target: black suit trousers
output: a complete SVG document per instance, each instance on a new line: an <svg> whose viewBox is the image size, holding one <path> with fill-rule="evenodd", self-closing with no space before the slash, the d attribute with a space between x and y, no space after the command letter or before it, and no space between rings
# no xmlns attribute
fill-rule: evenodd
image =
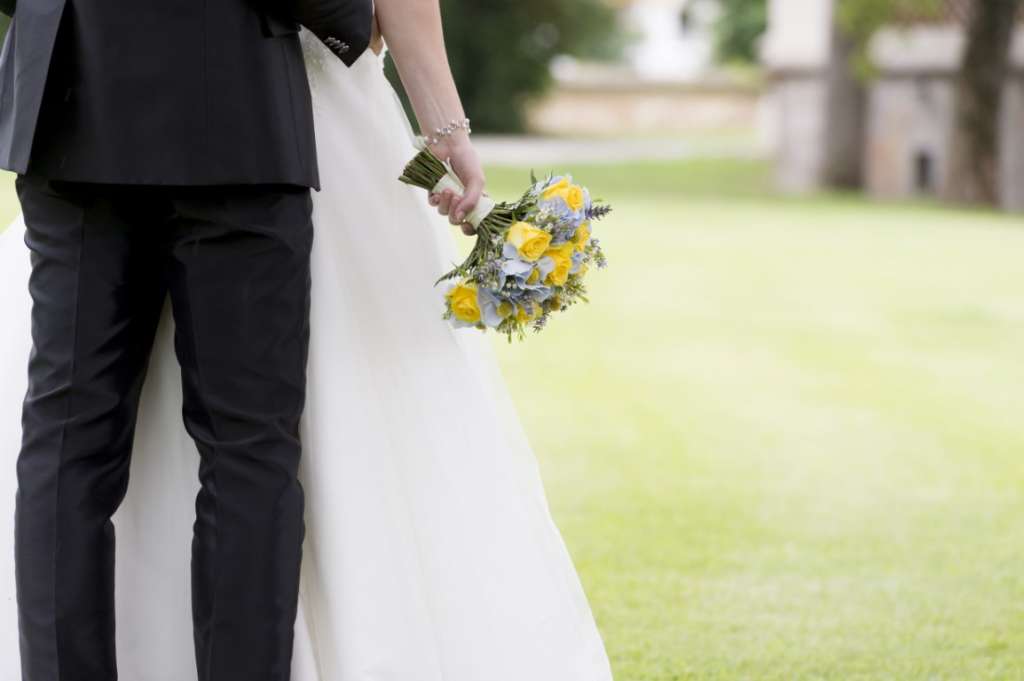
<svg viewBox="0 0 1024 681"><path fill-rule="evenodd" d="M23 443L19 458L15 532L17 586L24 681L115 681L114 534L111 518L126 493L135 420L150 350L164 303L169 294L176 324L175 345L182 371L185 426L199 448L199 483L192 550L192 595L199 681L286 681L289 677L303 535L303 492L297 476L300 457L299 423L304 403L309 324L311 199L308 188L277 186L171 188L67 184L21 175L17 184L27 224L26 240L33 264L31 280L33 346L23 418Z"/></svg>

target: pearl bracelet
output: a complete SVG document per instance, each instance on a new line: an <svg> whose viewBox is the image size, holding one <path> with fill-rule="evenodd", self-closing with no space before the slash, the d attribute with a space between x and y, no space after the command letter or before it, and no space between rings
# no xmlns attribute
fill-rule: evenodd
<svg viewBox="0 0 1024 681"><path fill-rule="evenodd" d="M428 138L428 142L432 145L436 145L440 143L444 137L449 137L459 130L465 130L467 135L471 134L470 119L466 118L460 122L452 119L450 123L442 128L436 128L434 136Z"/></svg>

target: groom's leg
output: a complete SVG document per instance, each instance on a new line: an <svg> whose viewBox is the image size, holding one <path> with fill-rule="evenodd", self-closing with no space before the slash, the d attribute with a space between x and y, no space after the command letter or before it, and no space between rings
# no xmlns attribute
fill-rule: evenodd
<svg viewBox="0 0 1024 681"><path fill-rule="evenodd" d="M33 350L23 417L23 446L17 463L18 483L15 530L16 572L24 681L114 681L116 675L114 629L114 535L110 519L125 494L137 404L148 355L165 293L150 230L131 225L132 207L93 188L54 185L36 178L19 178L18 188L27 226L25 241L30 248L33 267L31 277Z"/></svg>
<svg viewBox="0 0 1024 681"><path fill-rule="evenodd" d="M176 203L179 214L169 280L177 329L176 346L183 373L186 425L202 456L193 543L193 608L199 681L286 681L289 677L303 535L303 492L297 476L300 457L299 423L305 400L305 373L309 332L310 252L312 241L311 200L308 190L252 187L194 190Z"/></svg>

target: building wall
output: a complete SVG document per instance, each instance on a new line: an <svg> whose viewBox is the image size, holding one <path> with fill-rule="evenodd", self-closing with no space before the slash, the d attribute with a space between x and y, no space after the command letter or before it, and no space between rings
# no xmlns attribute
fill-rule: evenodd
<svg viewBox="0 0 1024 681"><path fill-rule="evenodd" d="M869 107L869 126L866 165L866 188L869 193L880 198L905 198L934 195L946 181L949 164L949 144L954 124L954 88L952 75L932 75L913 78L882 78L872 86ZM1024 76L1017 76L1008 83L1004 95L1003 121L1001 127L1001 169L1003 204L1007 210L1024 211ZM922 163L926 164L931 170L922 174Z"/></svg>
<svg viewBox="0 0 1024 681"><path fill-rule="evenodd" d="M948 165L948 143L953 127L953 79L943 76L902 77L881 77L872 86L869 92L865 181L867 192L878 197L894 198L936 194L945 182Z"/></svg>
<svg viewBox="0 0 1024 681"><path fill-rule="evenodd" d="M884 198L905 198L938 193L946 180L949 163L949 142L953 133L955 110L954 81L964 46L964 35L955 25L918 27L907 30L888 29L878 35L872 47L872 57L881 72L870 86L865 187L872 195ZM1001 168L1003 203L1007 209L1024 210L1024 44L1023 29L1018 35L1013 47L1014 76L1008 81L1005 92L1001 138Z"/></svg>
<svg viewBox="0 0 1024 681"><path fill-rule="evenodd" d="M791 73L776 76L766 100L766 124L769 128L769 146L773 149L775 161L775 182L781 190L792 193L806 193L820 188L824 169L824 145L826 101L827 92L824 79L814 74Z"/></svg>
<svg viewBox="0 0 1024 681"><path fill-rule="evenodd" d="M761 58L771 77L771 87L766 99L764 122L767 128L764 137L775 158L776 184L784 191L798 193L812 191L820 187L823 182L825 118L827 107L825 76L829 55L833 0L769 0L768 31L761 46Z"/></svg>
<svg viewBox="0 0 1024 681"><path fill-rule="evenodd" d="M739 86L661 85L639 83L628 87L612 87L599 85L560 83L542 99L534 103L528 110L529 129L538 133L561 135L614 135L692 133L723 131L752 131L756 129L762 94L760 88Z"/></svg>
<svg viewBox="0 0 1024 681"><path fill-rule="evenodd" d="M820 69L825 67L829 54L833 0L770 0L768 8L768 29L762 44L762 61L771 69Z"/></svg>

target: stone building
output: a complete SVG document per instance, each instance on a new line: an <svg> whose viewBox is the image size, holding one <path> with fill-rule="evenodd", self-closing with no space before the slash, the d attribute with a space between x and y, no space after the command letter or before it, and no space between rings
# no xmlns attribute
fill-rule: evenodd
<svg viewBox="0 0 1024 681"><path fill-rule="evenodd" d="M954 114L954 81L966 41L959 17L950 11L945 17L930 21L917 21L881 30L870 45L870 56L876 72L868 87L864 158L864 180L867 191L876 197L893 198L934 195L945 182ZM825 137L828 133L827 78L831 48L833 0L770 0L769 29L763 45L763 58L771 78L769 105L778 184L782 189L796 192L814 190L823 184L825 161ZM1001 139L1002 202L1007 209L1024 211L1024 25L1017 31L1012 50L1012 68L1005 90Z"/></svg>
<svg viewBox="0 0 1024 681"><path fill-rule="evenodd" d="M816 190L823 184L827 101L826 73L830 52L831 0L769 0L768 29L761 47L762 60L772 81L766 94L767 134L775 156L777 185L784 191L798 193Z"/></svg>

